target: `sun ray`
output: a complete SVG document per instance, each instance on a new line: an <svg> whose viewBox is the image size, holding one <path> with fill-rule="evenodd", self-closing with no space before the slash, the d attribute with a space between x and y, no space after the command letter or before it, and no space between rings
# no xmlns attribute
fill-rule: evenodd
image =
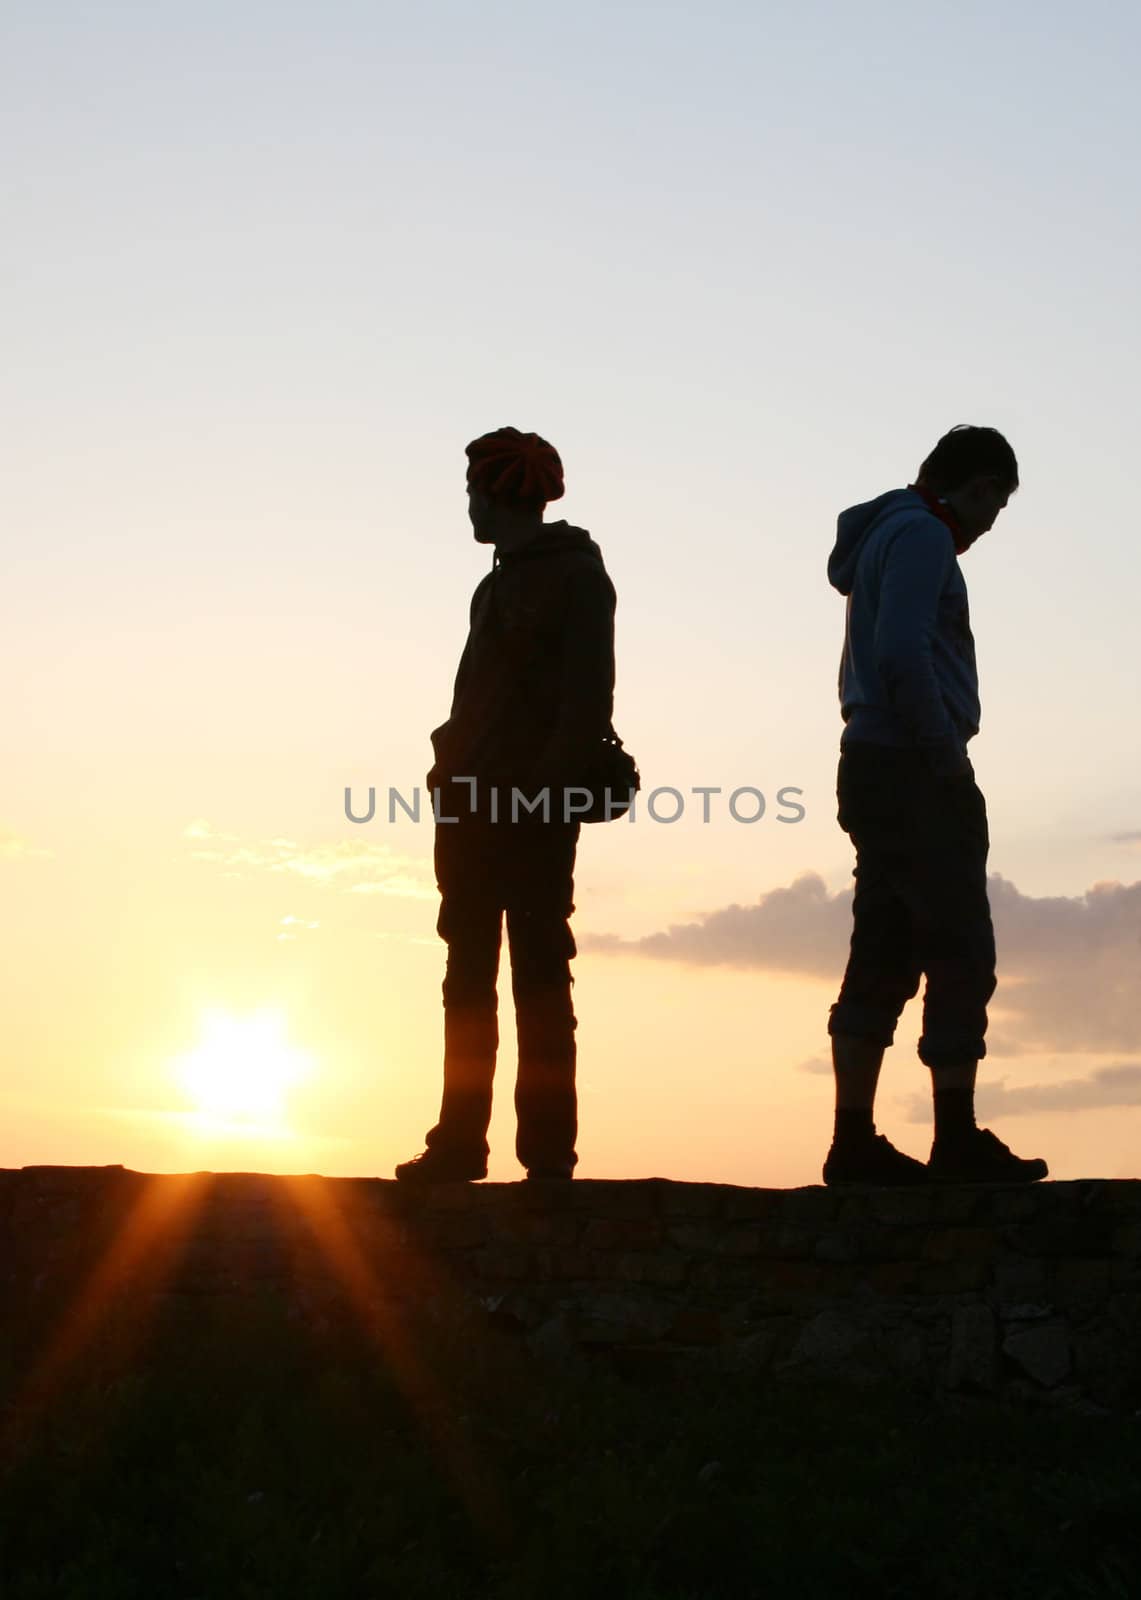
<svg viewBox="0 0 1141 1600"><path fill-rule="evenodd" d="M214 1175L205 1173L147 1177L122 1221L48 1334L44 1347L12 1398L0 1437L0 1459L6 1467L23 1442L34 1437L35 1423L51 1405L66 1382L69 1372L92 1344L116 1307L130 1305L128 1341L133 1350L145 1340L155 1299L163 1284L173 1276ZM142 1175L124 1174L124 1180L133 1180Z"/></svg>
<svg viewBox="0 0 1141 1600"><path fill-rule="evenodd" d="M440 1383L420 1354L370 1256L378 1248L371 1240L368 1254L353 1230L329 1180L311 1175L281 1179L290 1197L345 1290L361 1331L380 1349L395 1380L427 1430L446 1465L473 1525L495 1545L505 1547L513 1533L505 1499L493 1481L487 1462L478 1460ZM411 1252L388 1218L378 1217L381 1232L380 1249L387 1253L397 1252L403 1261L402 1277L416 1279L415 1300L460 1301L455 1289L423 1255Z"/></svg>

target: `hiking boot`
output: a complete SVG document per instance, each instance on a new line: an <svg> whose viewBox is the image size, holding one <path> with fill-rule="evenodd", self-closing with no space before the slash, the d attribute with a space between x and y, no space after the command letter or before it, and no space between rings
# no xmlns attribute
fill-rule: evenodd
<svg viewBox="0 0 1141 1600"><path fill-rule="evenodd" d="M398 1181L412 1185L452 1182L472 1182L485 1179L487 1175L486 1157L481 1155L465 1155L439 1148L428 1148L422 1154L395 1166L395 1176Z"/></svg>
<svg viewBox="0 0 1141 1600"><path fill-rule="evenodd" d="M525 1181L534 1182L561 1182L573 1180L573 1166L569 1163L561 1163L527 1168Z"/></svg>
<svg viewBox="0 0 1141 1600"><path fill-rule="evenodd" d="M826 1185L859 1184L893 1186L916 1186L928 1184L931 1180L929 1169L925 1164L896 1149L883 1134L874 1134L869 1138L854 1139L839 1146L834 1142L824 1163L823 1180Z"/></svg>
<svg viewBox="0 0 1141 1600"><path fill-rule="evenodd" d="M940 1145L937 1141L933 1144L928 1166L932 1179L939 1182L989 1183L1021 1183L1038 1181L1048 1176L1048 1165L1043 1158L1019 1158L989 1129L973 1128L967 1136Z"/></svg>

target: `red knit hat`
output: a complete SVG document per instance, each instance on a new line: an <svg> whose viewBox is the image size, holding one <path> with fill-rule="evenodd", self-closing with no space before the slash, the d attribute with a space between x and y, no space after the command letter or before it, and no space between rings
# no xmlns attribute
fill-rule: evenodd
<svg viewBox="0 0 1141 1600"><path fill-rule="evenodd" d="M536 506L561 498L565 492L562 462L555 448L536 433L523 433L513 427L505 427L475 439L465 448L469 462L467 485L489 498L523 506Z"/></svg>

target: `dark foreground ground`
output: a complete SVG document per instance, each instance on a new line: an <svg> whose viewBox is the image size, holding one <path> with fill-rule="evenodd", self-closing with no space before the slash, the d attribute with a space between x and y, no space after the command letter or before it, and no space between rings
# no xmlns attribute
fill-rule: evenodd
<svg viewBox="0 0 1141 1600"><path fill-rule="evenodd" d="M44 1365L52 1331L12 1316L0 1350L3 1416L0 1468L0 1592L6 1600L246 1600L486 1597L490 1600L608 1596L661 1600L705 1597L1034 1597L1141 1596L1141 1418L1007 1410L992 1400L951 1410L883 1391L791 1389L712 1371L621 1371L566 1351L534 1351L485 1320L425 1315L417 1323L311 1325L272 1295L193 1305L185 1300L141 1326L121 1303Z"/></svg>

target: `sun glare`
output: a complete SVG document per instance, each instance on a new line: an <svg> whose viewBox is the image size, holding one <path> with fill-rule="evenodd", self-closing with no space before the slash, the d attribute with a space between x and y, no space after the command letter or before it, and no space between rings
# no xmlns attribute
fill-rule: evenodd
<svg viewBox="0 0 1141 1600"><path fill-rule="evenodd" d="M211 1011L203 1016L200 1044L171 1063L174 1075L201 1117L214 1124L240 1123L246 1126L281 1127L284 1123L288 1090L313 1070L309 1055L286 1040L284 1019L279 1012L263 1011L244 1018Z"/></svg>

